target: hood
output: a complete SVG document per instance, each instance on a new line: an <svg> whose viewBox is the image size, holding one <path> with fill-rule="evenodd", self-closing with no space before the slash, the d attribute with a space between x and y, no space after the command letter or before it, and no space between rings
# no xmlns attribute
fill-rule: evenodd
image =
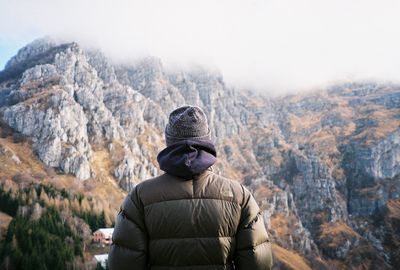
<svg viewBox="0 0 400 270"><path fill-rule="evenodd" d="M161 169L167 173L176 176L186 179L192 179L194 175L199 174L207 169L216 162L216 152L215 147L211 140L203 139L205 140L194 140L186 139L188 140L183 140L169 146L163 150L158 154L157 159Z"/></svg>

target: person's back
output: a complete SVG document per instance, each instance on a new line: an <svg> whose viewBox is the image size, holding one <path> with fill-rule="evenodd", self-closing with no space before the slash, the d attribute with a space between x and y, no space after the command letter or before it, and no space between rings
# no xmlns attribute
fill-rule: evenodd
<svg viewBox="0 0 400 270"><path fill-rule="evenodd" d="M239 183L222 177L214 173L210 167L216 160L215 148L209 138L209 131L204 113L199 108L187 106L178 109L171 113L166 133L167 148L160 152L158 159L160 166L166 173L158 177L141 182L129 194L125 200L117 217L109 259L110 269L150 269L154 270L173 269L242 269L247 270L270 269L272 264L271 249L267 233L258 207L252 195Z"/></svg>

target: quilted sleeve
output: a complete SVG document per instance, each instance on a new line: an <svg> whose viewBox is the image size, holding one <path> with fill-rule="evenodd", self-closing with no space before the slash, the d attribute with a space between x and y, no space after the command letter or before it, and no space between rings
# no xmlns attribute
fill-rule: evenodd
<svg viewBox="0 0 400 270"><path fill-rule="evenodd" d="M244 201L241 214L241 221L237 233L237 242L235 256L235 263L236 269L243 270L249 269L256 270L268 270L272 268L272 260L271 245L269 239L260 210L255 200L249 191L244 188Z"/></svg>
<svg viewBox="0 0 400 270"><path fill-rule="evenodd" d="M122 270L126 269L135 270L143 270L147 269L147 235L143 215L143 206L139 199L136 188L134 188L125 199L117 216L113 236L113 242L110 248L108 259L109 270Z"/></svg>

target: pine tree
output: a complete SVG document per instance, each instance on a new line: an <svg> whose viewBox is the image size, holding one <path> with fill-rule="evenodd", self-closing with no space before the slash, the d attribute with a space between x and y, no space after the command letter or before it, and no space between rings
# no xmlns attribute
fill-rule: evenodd
<svg viewBox="0 0 400 270"><path fill-rule="evenodd" d="M50 205L50 199L47 194L47 193L42 190L42 193L41 191L39 199L46 205Z"/></svg>

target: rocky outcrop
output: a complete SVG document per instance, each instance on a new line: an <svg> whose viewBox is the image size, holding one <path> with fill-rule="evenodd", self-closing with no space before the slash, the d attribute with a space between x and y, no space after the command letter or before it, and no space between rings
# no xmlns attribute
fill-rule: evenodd
<svg viewBox="0 0 400 270"><path fill-rule="evenodd" d="M326 221L329 222L346 221L347 217L347 211L345 201L336 189L336 184L328 168L322 164L315 156L310 156L306 157L294 154L293 159L292 176L289 180L290 185L296 201L298 205L299 214L302 216L302 219L308 228L312 228L313 217L316 213L321 212L326 216Z"/></svg>
<svg viewBox="0 0 400 270"><path fill-rule="evenodd" d="M3 119L14 129L23 134L32 138L34 147L40 159L49 166L55 167L59 167L66 173L70 173L75 175L81 179L86 179L90 177L90 170L89 161L91 153L86 127L87 121L81 108L73 100L68 94L61 90L55 90L50 93L45 93L46 104L41 103L39 98L33 98L9 107L5 109Z"/></svg>
<svg viewBox="0 0 400 270"><path fill-rule="evenodd" d="M363 216L367 216L372 214L382 208L388 200L400 198L400 129L388 135L386 138L385 138L371 145L356 141L352 141L347 147L344 159L345 164L343 166L346 172L350 192L348 200L349 206L349 211L352 215Z"/></svg>
<svg viewBox="0 0 400 270"><path fill-rule="evenodd" d="M117 82L113 69L101 54L92 52L85 53L76 43L62 45L63 50L55 50L52 44L43 40L34 42L19 52L17 56L11 60L2 74L7 73L8 69L16 66L22 62L34 61L40 56L46 57L46 64L36 65L24 71L20 79L16 80L13 88L7 96L7 105L3 109L3 118L12 128L21 133L32 138L35 150L42 161L49 166L59 168L66 173L74 175L83 180L90 178L93 173L90 164L93 147L110 143L115 140L127 141L133 138L143 131L148 125L146 120L152 120L161 127L165 122L165 116L154 102L147 100L138 92ZM134 176L138 170L130 166L125 166L123 172L115 173L119 181ZM126 164L126 160L135 160L135 164L143 160L141 151L127 151L125 161L119 165ZM143 170L145 173L137 177L145 175L154 175L155 166ZM132 185L126 185L127 190Z"/></svg>
<svg viewBox="0 0 400 270"><path fill-rule="evenodd" d="M285 191L274 185L272 181L261 178L253 180L249 187L261 208L264 220L271 235L275 242L288 249L297 250L301 251L304 255L318 254L318 250L312 239L309 231L304 226L298 214L295 202L289 186L287 186Z"/></svg>

